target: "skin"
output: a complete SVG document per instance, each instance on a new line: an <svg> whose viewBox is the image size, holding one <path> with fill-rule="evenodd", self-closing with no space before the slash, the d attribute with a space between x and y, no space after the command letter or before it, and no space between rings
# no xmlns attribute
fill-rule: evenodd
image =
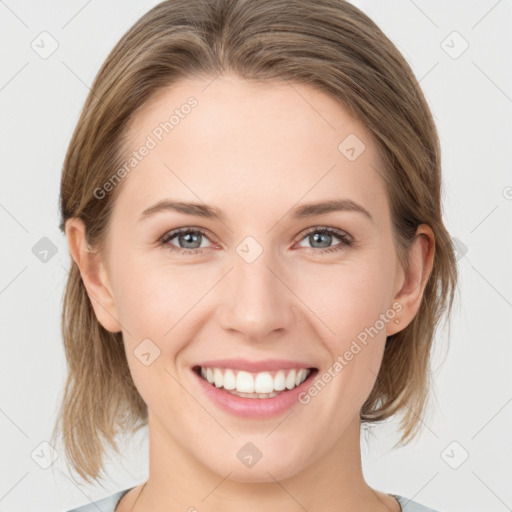
<svg viewBox="0 0 512 512"><path fill-rule="evenodd" d="M110 332L122 331L128 363L134 382L149 409L150 475L135 511L183 511L195 506L199 511L349 511L396 512L401 509L394 498L367 485L361 469L359 412L374 385L382 359L386 337L406 327L417 313L433 260L435 235L423 224L410 251L410 269L406 272L399 263L392 238L389 204L378 168L382 166L372 134L329 96L308 85L247 81L229 74L213 79L187 80L165 91L139 112L130 129L130 148L138 149L155 127L192 95L199 103L123 180L122 190L114 206L104 253L87 252L83 222L74 217L65 226L73 259L78 265L99 322ZM256 360L279 358L307 361L324 373L365 327L369 327L397 301L401 306L399 325L390 320L308 405L296 404L291 412L270 420L241 419L219 409L204 394L190 368L200 361L233 356ZM166 210L139 222L140 213L163 198L209 204L223 210L225 222ZM289 211L299 204L342 197L353 200L369 211L373 221L354 211L333 212L300 220L290 218ZM163 235L179 227L205 228L212 236L200 237L203 254L187 254L191 246L176 236L164 246L158 242ZM355 239L353 246L343 245L337 236L317 244L305 231L318 226L339 229ZM337 148L348 134L356 134L367 148L355 161L349 161ZM235 250L246 236L252 236L264 251L249 265ZM161 354L147 367L133 353L145 337L154 341ZM258 463L248 469L235 455L246 442L252 442L264 454ZM123 498L117 511L129 512L142 486L136 487ZM338 246L341 250L321 255L322 249Z"/></svg>

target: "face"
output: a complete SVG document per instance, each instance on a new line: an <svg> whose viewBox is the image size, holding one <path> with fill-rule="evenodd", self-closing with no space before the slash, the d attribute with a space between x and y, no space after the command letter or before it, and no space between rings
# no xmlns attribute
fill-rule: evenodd
<svg viewBox="0 0 512 512"><path fill-rule="evenodd" d="M238 481L268 481L268 472L278 479L293 475L329 456L335 446L355 441L359 427L359 412L376 381L387 336L398 330L393 318L402 317L396 296L404 280L393 242L389 205L380 171L382 167L372 135L331 97L306 85L247 81L226 74L212 81L196 79L180 83L157 97L138 114L130 128L130 153L152 146L124 178L112 214L104 263L112 298L110 317L118 320L132 377L150 412L150 432L160 440L178 446L210 470ZM200 365L234 369L235 380L239 371L269 370L273 383L281 366L285 379L291 368L316 368L300 386L267 398L241 398L206 382L194 369ZM251 450L250 441L263 456L252 468L241 461ZM338 201L341 209L301 208L305 205ZM198 204L195 208L152 207L165 202ZM172 128L164 124L177 109ZM262 367L244 366L243 362L262 363ZM291 402L284 394L294 394Z"/></svg>

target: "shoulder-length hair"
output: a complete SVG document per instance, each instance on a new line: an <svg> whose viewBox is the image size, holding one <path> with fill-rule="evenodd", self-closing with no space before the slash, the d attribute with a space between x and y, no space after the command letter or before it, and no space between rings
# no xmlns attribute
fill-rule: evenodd
<svg viewBox="0 0 512 512"><path fill-rule="evenodd" d="M430 353L436 327L444 313L450 317L458 277L454 245L442 221L440 144L431 112L410 66L395 46L366 14L343 0L164 0L140 18L115 45L95 78L68 147L63 167L60 193L61 231L65 233L65 222L73 216L83 219L89 244L103 249L109 216L121 186L116 186L99 200L95 192L114 175L126 159L126 136L128 124L148 101L183 78L198 76L214 77L228 70L243 78L307 84L331 96L369 129L376 141L383 164L383 176L391 209L394 242L401 264L407 269L407 250L415 239L416 229L422 222L428 224L435 234L435 258L418 312L411 323L399 332L388 337L378 378L359 415L363 424L377 422L403 412L400 443L407 444L415 435L428 397ZM63 438L67 461L88 483L102 472L105 442L118 451L116 435L136 430L147 423L147 408L132 380L126 360L121 333L105 331L96 318L76 263L72 261L63 301L62 332L69 372L53 435Z"/></svg>

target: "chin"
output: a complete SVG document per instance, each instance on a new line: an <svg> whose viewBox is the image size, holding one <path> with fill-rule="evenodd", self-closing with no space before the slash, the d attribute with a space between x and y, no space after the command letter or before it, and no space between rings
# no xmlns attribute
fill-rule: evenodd
<svg viewBox="0 0 512 512"><path fill-rule="evenodd" d="M281 481L292 477L304 468L306 454L294 453L287 450L272 447L272 443L267 441L266 448L256 449L257 440L253 445L249 440L244 445L238 438L231 458L224 453L219 455L216 459L219 463L209 468L224 478L227 474L229 480L242 483L275 483L275 480Z"/></svg>

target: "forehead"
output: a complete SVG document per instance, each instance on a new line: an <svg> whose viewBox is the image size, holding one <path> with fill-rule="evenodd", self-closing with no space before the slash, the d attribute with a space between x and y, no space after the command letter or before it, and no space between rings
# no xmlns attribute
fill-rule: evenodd
<svg viewBox="0 0 512 512"><path fill-rule="evenodd" d="M130 211L138 213L155 201L166 197L215 205L231 214L252 216L256 213L261 214L263 208L276 214L303 200L310 201L348 197L375 211L386 206L383 182L379 175L382 171L374 139L362 123L348 114L336 99L308 85L287 82L249 81L230 75L210 79L190 79L176 84L155 96L132 120L128 133L127 161L134 152L138 153L137 160L127 175L115 209L130 207Z"/></svg>

